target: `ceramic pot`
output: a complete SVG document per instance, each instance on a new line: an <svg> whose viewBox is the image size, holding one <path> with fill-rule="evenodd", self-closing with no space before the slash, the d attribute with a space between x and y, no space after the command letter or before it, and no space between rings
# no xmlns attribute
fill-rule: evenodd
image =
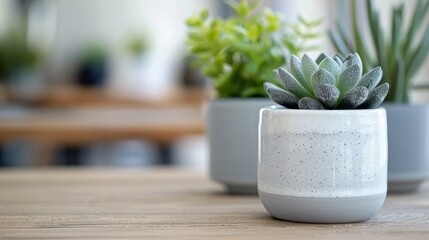
<svg viewBox="0 0 429 240"><path fill-rule="evenodd" d="M429 105L416 105L394 104L384 104L387 113L389 138L388 190L392 192L405 192L416 191L422 182L429 177Z"/></svg>
<svg viewBox="0 0 429 240"><path fill-rule="evenodd" d="M340 223L364 221L372 217L382 206L386 197L387 185L387 137L386 114L384 109L364 110L293 110L281 108L266 108L261 110L259 131L260 135L260 152L258 168L258 189L260 198L264 206L273 217L284 220L315 223Z"/></svg>
<svg viewBox="0 0 429 240"><path fill-rule="evenodd" d="M222 99L208 102L208 122L207 127L209 140L210 174L213 179L224 184L229 193L240 194L257 194L257 172L258 150L258 129L259 111L261 107L272 104L272 101L268 99Z"/></svg>

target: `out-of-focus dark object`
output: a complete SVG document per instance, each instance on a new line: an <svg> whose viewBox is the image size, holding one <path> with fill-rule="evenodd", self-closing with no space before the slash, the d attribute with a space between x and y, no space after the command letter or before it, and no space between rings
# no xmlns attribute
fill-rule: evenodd
<svg viewBox="0 0 429 240"><path fill-rule="evenodd" d="M85 47L82 52L78 63L77 76L77 84L87 87L100 87L104 85L106 80L108 77L108 70L109 70L107 50L103 46L96 44L92 44Z"/></svg>
<svg viewBox="0 0 429 240"><path fill-rule="evenodd" d="M182 68L182 82L181 80L182 85L186 88L203 88L207 86L208 84L208 80L197 70L193 67L191 63L193 60L192 61L193 56L188 56L190 57L186 57L183 61Z"/></svg>

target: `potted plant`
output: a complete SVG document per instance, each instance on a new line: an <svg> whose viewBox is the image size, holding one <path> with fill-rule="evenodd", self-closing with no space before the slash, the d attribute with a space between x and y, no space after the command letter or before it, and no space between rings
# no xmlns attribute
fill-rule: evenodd
<svg viewBox="0 0 429 240"><path fill-rule="evenodd" d="M365 69L380 65L385 71L382 81L390 84L391 90L385 100L389 103L384 105L387 111L389 136L389 191L415 191L423 180L429 177L429 152L426 148L429 144L429 105L411 105L409 95L411 88L429 88L429 85L420 85L412 84L412 79L421 67L428 55L429 49L429 27L425 19L428 15L429 1L418 1L412 14L413 18L406 22L404 15L404 3L392 10L391 35L389 35L382 29L379 14L374 8L371 0L367 0L365 5L368 18L368 29L371 36L372 42L366 42L363 37L362 30L358 27L363 24L357 17L357 1L351 1L350 12L352 27L349 32L342 19L338 21L336 29L332 29L329 34L332 42L340 54L356 51L361 55L363 64ZM425 28L424 34L419 38L419 33ZM374 51L370 52L372 44Z"/></svg>
<svg viewBox="0 0 429 240"><path fill-rule="evenodd" d="M375 215L384 203L387 189L387 131L385 110L377 107L381 104L389 90L389 83L384 83L378 86L383 72L379 66L362 76L362 63L358 54L349 55L344 60L337 56L332 58L323 54L315 62L305 54L301 60L292 56L289 67L276 69L275 73L283 88L271 83L265 83L265 89L273 101L285 107L269 107L261 109L259 131L260 141L259 145L258 184L259 196L264 206L273 217L291 221L321 223L335 223L354 222L366 220Z"/></svg>
<svg viewBox="0 0 429 240"><path fill-rule="evenodd" d="M107 50L100 44L93 43L85 46L84 47L81 52L78 60L77 73L77 83L82 86L87 87L100 87L104 85L106 80L108 77L108 57Z"/></svg>
<svg viewBox="0 0 429 240"><path fill-rule="evenodd" d="M11 93L11 97L15 100L28 103L38 100L42 93L43 87L42 72L40 66L42 56L41 52L37 47L27 43L26 32L18 26L13 30L9 31L4 35L0 37L0 81L7 85Z"/></svg>
<svg viewBox="0 0 429 240"><path fill-rule="evenodd" d="M212 178L226 185L230 193L251 193L256 194L257 146L257 136L258 112L261 107L270 103L263 88L263 82L273 82L272 69L281 66L286 61L288 52L299 54L303 49L311 47L309 41L319 36L314 31L315 27L319 25L320 21L308 21L302 18L297 24L288 26L282 21L279 15L268 9L261 13L257 11L255 2L251 3L245 0L238 2L228 1L229 6L234 9L235 14L227 19L209 19L207 10L203 11L198 15L187 20L189 30L187 42L190 47L193 61L192 65L200 70L207 77L213 80L213 85L217 93L217 99L209 101L208 105L207 124L210 152L210 173Z"/></svg>
<svg viewBox="0 0 429 240"><path fill-rule="evenodd" d="M151 95L154 90L147 86L149 82L148 73L148 58L149 42L147 37L143 34L134 34L129 36L124 43L123 49L125 54L124 54L114 60L118 61L115 63L114 76L111 83L112 87L120 93L124 94L128 97L139 99L144 99Z"/></svg>

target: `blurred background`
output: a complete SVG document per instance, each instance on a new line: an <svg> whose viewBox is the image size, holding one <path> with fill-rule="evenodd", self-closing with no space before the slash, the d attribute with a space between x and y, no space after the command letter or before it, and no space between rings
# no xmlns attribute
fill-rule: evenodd
<svg viewBox="0 0 429 240"><path fill-rule="evenodd" d="M206 101L215 95L209 80L190 67L187 47L185 43L187 31L185 19L204 9L208 9L211 17L228 17L232 12L222 0L156 0L91 0L0 0L0 167L26 167L60 165L108 166L117 167L142 167L171 164L187 168L206 169L208 164L208 153L205 126L204 106ZM324 34L338 15L347 14L348 1L336 0L290 0L284 1L266 0L261 4L283 14L285 19L291 21L302 15L306 17L324 19L320 29ZM401 1L379 0L374 3L381 12L382 23L388 22L390 7ZM319 40L320 51L333 55L334 50L325 33ZM427 61L415 78L417 82L428 82L429 64ZM412 102L427 102L429 98L427 93L418 92L412 95ZM406 1L407 9L412 10L417 1Z"/></svg>

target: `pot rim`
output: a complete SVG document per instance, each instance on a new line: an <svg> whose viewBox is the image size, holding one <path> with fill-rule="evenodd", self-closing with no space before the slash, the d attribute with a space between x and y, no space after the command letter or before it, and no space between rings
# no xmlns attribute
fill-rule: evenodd
<svg viewBox="0 0 429 240"><path fill-rule="evenodd" d="M381 107L380 107L373 109L346 109L324 110L319 110L297 109L290 109L277 105L272 105L270 106L263 107L262 106L261 111L266 111L273 112L281 114L281 113L286 114L314 114L321 115L334 114L343 113L352 114L373 113L380 113L385 112L385 108Z"/></svg>
<svg viewBox="0 0 429 240"><path fill-rule="evenodd" d="M259 102L263 101L266 102L270 102L274 104L270 98L266 97L256 98L257 97L251 98L240 98L236 97L238 98L223 98L217 99L219 98L210 99L206 100L210 103L214 103L231 102Z"/></svg>

